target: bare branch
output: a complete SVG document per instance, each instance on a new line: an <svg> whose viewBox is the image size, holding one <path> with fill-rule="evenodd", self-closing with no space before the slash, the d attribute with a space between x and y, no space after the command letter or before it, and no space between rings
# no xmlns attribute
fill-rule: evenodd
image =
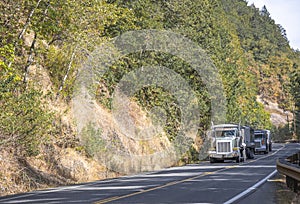
<svg viewBox="0 0 300 204"><path fill-rule="evenodd" d="M69 62L67 70L62 82L60 86L57 94L57 98L59 97L60 93L62 90L67 79L71 69L72 68L72 64L74 60L76 49L78 47L76 47L73 52L71 56L70 62Z"/></svg>
<svg viewBox="0 0 300 204"><path fill-rule="evenodd" d="M35 6L31 11L28 16L25 24L23 28L19 34L18 38L14 46L14 54L16 50L16 47L19 41L23 36L31 22L31 19L33 15L34 14L36 9L38 8L40 3L41 3L42 0L39 0ZM13 61L9 62L8 67L11 67L12 63L12 62Z"/></svg>
<svg viewBox="0 0 300 204"><path fill-rule="evenodd" d="M34 38L31 45L30 50L30 52L28 56L27 62L25 68L24 76L23 81L25 83L27 83L27 79L29 71L30 64L31 65L34 61L34 56L35 44L37 36L36 31L34 34Z"/></svg>
<svg viewBox="0 0 300 204"><path fill-rule="evenodd" d="M18 40L20 40L23 36L25 32L31 21L31 19L35 11L38 7L42 0L39 0L36 5L35 8L33 8L29 15L23 28L19 35Z"/></svg>

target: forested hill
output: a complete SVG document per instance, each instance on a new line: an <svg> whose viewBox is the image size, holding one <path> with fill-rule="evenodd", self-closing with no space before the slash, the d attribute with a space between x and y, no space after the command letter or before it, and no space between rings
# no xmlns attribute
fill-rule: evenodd
<svg viewBox="0 0 300 204"><path fill-rule="evenodd" d="M211 122L211 98L200 75L186 62L179 57L166 53L147 50L127 54L114 63L103 76L98 78L96 98L98 106L99 123L96 129L92 123L81 128L79 134L73 114L73 94L76 90L75 84L83 64L100 45L129 31L142 30L155 30L172 32L191 40L205 51L214 64L221 76L227 103L226 121L234 123L240 123L257 128L273 129L276 139L288 139L299 136L298 120L292 121L292 116L298 116L300 101L300 53L290 47L285 29L271 18L267 8L257 8L253 5L247 7L247 2L242 0L112 0L85 0L81 1L71 0L1 0L0 5L0 102L1 106L0 119L0 195L77 182L82 182L114 176L124 173L149 170L197 160L199 152L204 151L205 133ZM191 143L185 143L180 120L182 113L173 95L161 87L155 86L143 87L130 98L130 113L141 131L150 123L154 128L162 123L163 127L159 137L149 141L127 137L112 119L114 91L124 75L148 65L166 67L181 76L190 86L198 99L200 116L197 135ZM151 155L156 152L164 152L169 161L163 161L162 157L152 158L149 166L144 167L141 160L130 161L112 156L118 150L134 159L134 155ZM272 124L271 116L282 115L291 119L290 124ZM148 117L152 110L164 115L162 122L160 117ZM169 147L174 148L179 160L172 158L172 152ZM183 143L190 146L187 150L181 147Z"/></svg>

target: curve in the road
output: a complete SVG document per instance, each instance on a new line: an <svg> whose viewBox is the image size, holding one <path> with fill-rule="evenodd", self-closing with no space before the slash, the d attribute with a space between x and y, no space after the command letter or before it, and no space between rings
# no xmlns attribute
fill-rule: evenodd
<svg viewBox="0 0 300 204"><path fill-rule="evenodd" d="M285 146L286 145L281 145L281 147L277 150L271 154L267 155L264 156L254 160L247 160L247 162L239 164L240 165L225 166L218 170L211 172L205 172L199 175L185 179L177 181L175 181L159 186L152 188L129 194L121 196L116 196L95 202L95 204L101 204L126 198L140 194L141 194L159 189L170 186L175 185L189 181L208 175L210 175L223 171L227 169L234 168L257 161L263 159L267 158L274 155L284 148ZM228 204L232 203L246 196L255 190L270 178L278 171L274 170L273 172L266 177L255 184L246 190L235 196L231 199L224 203ZM273 168L277 167L274 164Z"/></svg>
<svg viewBox="0 0 300 204"><path fill-rule="evenodd" d="M23 194L0 197L0 203L23 203L21 204L30 203L86 203L186 203L196 203L203 202L207 203L242 202L247 200L250 193L252 197L259 191L255 191L258 187L264 183L268 178L272 176L276 167L275 162L276 158L288 155L295 151L300 146L293 144L282 145L277 143L273 152L267 155L257 155L255 160L248 160L243 163L234 163L230 162L209 164L209 162L202 162L199 164L189 165L181 167L174 167L154 172L145 173L137 175L120 177L115 179L110 179L83 184L27 193Z"/></svg>

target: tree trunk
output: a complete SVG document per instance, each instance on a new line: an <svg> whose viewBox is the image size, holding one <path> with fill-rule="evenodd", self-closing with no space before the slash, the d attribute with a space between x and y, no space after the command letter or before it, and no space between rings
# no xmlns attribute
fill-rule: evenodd
<svg viewBox="0 0 300 204"><path fill-rule="evenodd" d="M26 22L23 28L20 33L19 32L18 38L15 44L14 45L14 52L13 50L14 54L16 50L16 47L20 39L22 38L28 27L31 22L31 19L35 11L39 6L39 4L40 4L42 0L39 0L36 4L36 5L31 11L26 20ZM12 63L12 62L13 61L9 62L8 67L11 67Z"/></svg>
<svg viewBox="0 0 300 204"><path fill-rule="evenodd" d="M70 62L69 62L67 70L65 75L60 86L57 94L57 98L59 97L60 93L64 87L64 86L69 74L72 67L72 65L75 55L76 48L75 48L71 56Z"/></svg>
<svg viewBox="0 0 300 204"><path fill-rule="evenodd" d="M34 54L35 44L37 36L36 32L35 32L33 41L32 42L30 49L30 52L28 57L27 62L25 67L24 76L23 82L26 83L27 83L28 78L29 70L30 65L33 63L34 59Z"/></svg>

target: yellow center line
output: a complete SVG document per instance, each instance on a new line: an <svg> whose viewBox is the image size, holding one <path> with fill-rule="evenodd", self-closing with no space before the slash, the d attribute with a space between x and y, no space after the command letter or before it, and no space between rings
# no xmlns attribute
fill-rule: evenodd
<svg viewBox="0 0 300 204"><path fill-rule="evenodd" d="M132 193L125 195L121 196L117 196L94 202L94 204L101 204L113 201L119 200L125 198L132 197L132 196L141 194L159 189L166 187L171 186L189 181L202 177L207 176L205 175L210 175L223 171L229 168L234 168L237 166L230 166L227 168L226 167L212 172L204 172L201 174L196 176L181 180L177 181L175 181L159 186L147 189L143 189L143 190L138 192Z"/></svg>
<svg viewBox="0 0 300 204"><path fill-rule="evenodd" d="M282 147L278 149L274 152L273 153L259 158L254 160L252 160L242 164L242 165L255 162L259 160L267 158L272 156L276 154L286 146L284 145L282 145Z"/></svg>
<svg viewBox="0 0 300 204"><path fill-rule="evenodd" d="M111 198L104 199L100 201L96 201L95 203L100 204L112 201L119 198L117 197L119 196L115 196L113 197L109 197Z"/></svg>
<svg viewBox="0 0 300 204"><path fill-rule="evenodd" d="M141 194L159 189L166 187L171 186L189 181L202 177L209 175L210 175L226 170L234 168L237 168L238 166L247 164L252 163L259 160L275 155L278 151L282 150L285 146L282 146L281 148L269 155L253 160L246 162L237 166L236 165L232 166L222 167L224 168L211 172L204 172L199 175L182 180L176 181L171 182L163 185L147 189L142 189L141 191L121 196L116 196L101 200L94 202L96 204L101 204L113 201L118 200L125 198L132 197L132 196Z"/></svg>

